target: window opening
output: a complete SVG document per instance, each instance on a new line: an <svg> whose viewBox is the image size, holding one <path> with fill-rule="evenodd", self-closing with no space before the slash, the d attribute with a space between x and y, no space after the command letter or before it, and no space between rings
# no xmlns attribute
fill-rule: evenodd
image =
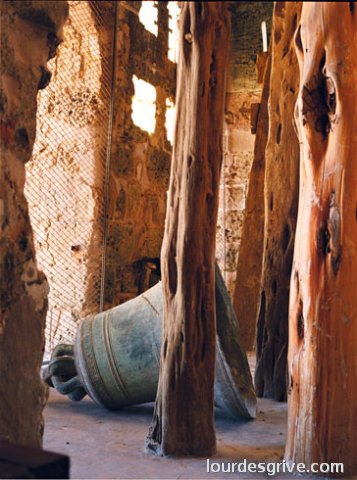
<svg viewBox="0 0 357 480"><path fill-rule="evenodd" d="M156 112L156 90L154 86L147 82L139 78L135 75L133 75L133 80L135 92L132 101L132 119L134 124L144 130L151 134L155 131L156 122L155 118Z"/></svg>
<svg viewBox="0 0 357 480"><path fill-rule="evenodd" d="M173 101L169 98L166 98L166 112L165 116L166 120L165 124L166 128L166 137L168 141L169 141L172 146L173 142L174 135L175 119L175 105Z"/></svg>
<svg viewBox="0 0 357 480"><path fill-rule="evenodd" d="M158 26L157 22L158 20L158 16L157 1L143 1L139 13L139 21L144 25L145 29L153 34L157 37L158 35Z"/></svg>
<svg viewBox="0 0 357 480"><path fill-rule="evenodd" d="M168 58L173 62L177 63L178 59L179 32L178 24L179 20L180 12L180 8L177 1L168 1L169 21L169 26L168 49Z"/></svg>

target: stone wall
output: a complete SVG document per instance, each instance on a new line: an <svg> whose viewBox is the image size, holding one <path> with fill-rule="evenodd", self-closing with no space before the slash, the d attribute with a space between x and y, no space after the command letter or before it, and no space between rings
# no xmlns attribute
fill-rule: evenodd
<svg viewBox="0 0 357 480"><path fill-rule="evenodd" d="M168 59L169 17L167 2L159 2L157 8L157 36L146 29L140 21L141 2L117 2L109 1L91 2L74 0L69 2L69 17L64 29L64 41L51 67L53 71L52 82L48 89L39 95L39 107L37 115L37 134L32 162L27 165L27 178L26 193L29 199L30 213L34 227L35 241L40 267L45 271L50 287L46 334L47 352L60 342L73 343L79 319L89 313L96 313L136 296L160 278L159 259L164 224L166 192L169 178L171 150L165 126L168 100L174 102L176 65ZM133 123L134 76L150 84L156 93L154 129L152 135ZM113 42L116 28L116 48Z"/></svg>
<svg viewBox="0 0 357 480"><path fill-rule="evenodd" d="M248 179L253 158L255 135L251 133L251 105L260 101L262 85L258 82L256 64L257 56L263 49L261 22L266 21L269 39L273 2L232 2L230 7L232 16L232 28L230 50L230 57L227 82L224 137L224 158L222 168L220 195L220 206L217 230L217 257L225 278L229 291L233 294L236 276L237 263L244 216Z"/></svg>
<svg viewBox="0 0 357 480"><path fill-rule="evenodd" d="M142 2L119 2L118 23L117 56L112 145L110 169L108 224L108 235L106 253L105 290L105 309L134 297L158 280L159 271L157 267L159 259L164 226L166 193L170 170L171 146L167 139L165 123L167 97L174 100L175 88L175 64L168 59L168 15L167 2L158 2L158 35L149 32L139 20L139 12ZM156 87L156 122L154 133L150 134L133 123L132 116L132 104L134 92L133 75Z"/></svg>
<svg viewBox="0 0 357 480"><path fill-rule="evenodd" d="M27 445L41 446L43 430L42 413L45 391L39 373L44 347L44 325L47 308L48 285L44 274L38 270L27 202L24 194L25 164L31 157L36 128L37 90L47 86L50 76L46 66L48 59L54 57L61 36L62 26L67 15L67 2L31 1L1 1L1 34L0 135L1 158L0 179L0 221L1 229L0 252L0 294L1 306L0 329L0 397L1 401L0 416L0 438Z"/></svg>
<svg viewBox="0 0 357 480"><path fill-rule="evenodd" d="M28 182L26 190L30 198L30 212L33 218L38 258L50 282L50 310L47 318L49 349L60 341L72 342L78 319L87 313L99 311L101 291L103 287L105 309L134 297L157 281L160 275L159 262L165 215L165 205L170 169L171 148L165 125L168 100L174 101L176 66L167 56L169 15L166 2L157 2L157 36L146 29L140 21L141 1L118 2L116 14L114 2L88 2L70 1L69 21L65 28L65 40L53 65L53 84L39 97L38 130L33 161L27 167ZM261 20L270 25L271 3L257 2L236 3L232 2L232 36L226 107L224 167L221 182L220 210L217 235L217 255L230 290L234 288L236 265L244 212L247 181L252 159L254 136L250 132L250 105L259 101L261 87L257 82L255 62L257 53L262 49ZM152 85L156 92L154 130L149 133L133 123L134 76ZM117 19L116 58L113 92L110 85L115 15ZM110 145L108 150L109 111L112 92L113 96L113 125ZM110 152L107 197L105 186L105 161ZM98 18L106 19L104 25Z"/></svg>
<svg viewBox="0 0 357 480"><path fill-rule="evenodd" d="M50 288L46 330L47 352L60 342L73 342L78 320L86 313L99 311L100 299L105 193L105 167L108 136L114 29L114 13L113 2L91 2L69 1L69 15L64 30L64 40L55 59L51 62L52 80L48 88L38 95L37 130L32 161L26 165L27 178L26 189L34 232L36 249L39 265L46 274Z"/></svg>

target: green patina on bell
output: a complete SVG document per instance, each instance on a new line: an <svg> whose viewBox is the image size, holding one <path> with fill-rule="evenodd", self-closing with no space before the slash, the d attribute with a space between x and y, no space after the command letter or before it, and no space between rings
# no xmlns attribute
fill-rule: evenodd
<svg viewBox="0 0 357 480"><path fill-rule="evenodd" d="M87 393L96 402L110 409L116 409L126 406L154 401L156 396L159 374L163 316L162 286L160 282L139 296L125 303L99 314L86 317L79 326L74 347L61 345L55 349L45 375L47 382L74 400L80 400ZM216 265L215 278L217 332L215 386L215 404L217 408L234 417L254 418L256 414L256 397L246 355L239 342L239 326L224 281L218 267Z"/></svg>

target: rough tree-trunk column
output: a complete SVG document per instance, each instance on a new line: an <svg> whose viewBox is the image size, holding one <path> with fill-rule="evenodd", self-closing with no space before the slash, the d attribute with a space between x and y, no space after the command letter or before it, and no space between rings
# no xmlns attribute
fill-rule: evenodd
<svg viewBox="0 0 357 480"><path fill-rule="evenodd" d="M254 157L249 178L249 182L242 236L239 252L235 288L233 296L234 309L239 323L242 346L247 350L253 349L256 336L256 321L259 304L262 264L262 258L264 234L264 185L265 163L265 151L267 142L269 127L268 102L269 98L271 71L271 48L270 48L264 74L263 87L257 122L256 135L254 149Z"/></svg>
<svg viewBox="0 0 357 480"><path fill-rule="evenodd" d="M162 249L162 272L164 296L164 323L159 384L153 420L147 441L148 448L160 454L212 455L216 447L213 417L213 404L216 326L215 321L214 272L216 224L218 205L218 191L222 151L222 131L226 67L229 43L229 18L227 6L222 2L183 2L180 24L180 53L176 105L177 113L164 238Z"/></svg>
<svg viewBox="0 0 357 480"><path fill-rule="evenodd" d="M269 105L269 134L265 155L265 214L263 260L261 284L261 299L257 325L257 364L255 374L255 385L258 396L271 397L277 400L286 400L286 371L288 340L288 321L289 287L293 254L298 200L299 172L299 142L293 126L293 116L299 85L299 71L294 46L294 34L300 18L301 2L276 2L274 7L272 35L272 60Z"/></svg>
<svg viewBox="0 0 357 480"><path fill-rule="evenodd" d="M344 462L346 473L357 474L357 413L356 404L357 382L356 355L357 333L357 84L357 5L352 2L317 2L303 4L301 25L296 36L296 44L300 68L300 87L297 108L298 124L301 143L300 196L291 286L288 363L289 367L288 431L286 458L298 462Z"/></svg>
<svg viewBox="0 0 357 480"><path fill-rule="evenodd" d="M0 254L0 298L1 306L0 331L0 438L27 445L41 446L43 430L42 411L44 404L44 389L39 373L44 347L44 326L47 308L47 296L48 286L45 276L37 268L27 203L24 196L25 164L31 157L36 127L37 90L46 87L51 77L46 67L47 60L53 57L59 42L61 28L67 15L67 2L28 1L24 2L4 1L1 5L1 35L0 134L1 150L0 181L0 225L1 231Z"/></svg>

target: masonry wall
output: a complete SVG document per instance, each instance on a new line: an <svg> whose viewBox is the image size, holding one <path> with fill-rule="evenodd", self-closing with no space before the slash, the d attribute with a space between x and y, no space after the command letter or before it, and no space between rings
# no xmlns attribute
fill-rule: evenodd
<svg viewBox="0 0 357 480"><path fill-rule="evenodd" d="M111 168L109 223L109 235L107 247L105 303L110 306L131 298L150 286L157 279L155 266L159 260L165 214L165 203L170 167L171 146L166 138L165 123L165 97L171 97L174 101L175 65L167 59L168 35L166 2L158 2L158 21L159 33L157 38L143 27L138 18L141 2L121 2L119 9L117 78ZM224 165L222 170L220 204L217 232L217 259L224 273L229 290L233 293L246 198L248 178L252 161L255 137L251 132L251 104L260 102L261 86L257 77L256 59L263 47L261 25L262 21L266 21L269 39L273 2L232 2L232 36L227 87L224 144ZM131 105L134 92L132 78L134 74L155 86L157 93L156 129L152 136L133 125L131 117Z"/></svg>
<svg viewBox="0 0 357 480"><path fill-rule="evenodd" d="M220 191L220 205L217 230L217 257L225 278L229 291L233 294L236 276L237 263L244 216L248 181L253 155L255 135L251 133L251 105L260 101L262 85L258 81L256 62L257 56L263 49L261 24L264 20L267 24L268 40L271 27L271 22L273 2L232 2L230 7L232 18L232 27L226 97L224 140L224 157L222 171Z"/></svg>
<svg viewBox="0 0 357 480"><path fill-rule="evenodd" d="M65 27L66 38L53 65L53 81L49 91L39 96L38 131L33 161L27 167L28 180L27 191L32 200L30 206L34 222L38 257L50 282L50 309L47 320L51 348L61 341L72 342L79 318L90 312L98 312L101 306L100 295L104 293L103 309L109 308L136 296L160 279L159 260L164 225L166 194L170 171L171 145L167 138L165 120L167 99L174 101L176 65L168 59L168 15L167 2L158 2L158 35L149 32L138 19L142 2L86 2L70 1L69 21ZM224 167L221 182L221 205L218 226L217 255L230 290L234 288L236 265L244 213L247 181L252 159L254 136L250 132L250 104L259 101L261 87L257 82L256 55L262 48L261 21L266 20L269 28L272 3L238 3L232 2L232 35L226 106ZM150 134L133 123L132 114L134 88L133 75L155 86L156 92L156 115L154 132ZM116 63L113 90L111 84L111 60L114 55ZM113 97L113 129L109 137L110 103ZM106 164L110 152L108 188L106 193ZM115 52L113 48L114 28L117 34ZM37 190L41 195L31 196Z"/></svg>
<svg viewBox="0 0 357 480"><path fill-rule="evenodd" d="M141 2L106 2L69 1L69 18L64 29L64 41L52 66L53 73L50 88L39 95L39 108L37 116L37 136L32 160L27 166L27 183L26 187L35 234L35 244L40 265L47 275L50 287L46 334L48 353L60 342L73 343L79 320L89 313L96 313L134 297L157 281L160 275L159 262L165 215L165 202L170 170L171 148L165 127L167 99L175 100L175 64L168 60L168 15L167 2L158 2L158 35L149 32L139 20ZM156 107L155 132L150 134L133 123L132 116L134 90L133 75L155 86L156 92Z"/></svg>
<svg viewBox="0 0 357 480"><path fill-rule="evenodd" d="M168 43L168 17L167 2L158 2L158 37L151 33L140 23L138 15L142 2L119 2L118 20L117 57L115 85L114 113L109 191L108 230L105 270L105 308L121 303L136 296L158 280L160 272L157 268L163 235L165 212L166 191L168 187L171 153L171 146L166 137L165 121L166 97L174 100L175 90L175 64L167 59ZM156 89L156 124L154 133L150 134L135 125L132 119L132 99L134 94L133 75L153 85Z"/></svg>
<svg viewBox="0 0 357 480"><path fill-rule="evenodd" d="M28 1L24 2L4 1L1 5L1 29L0 130L1 163L0 167L0 224L1 230L0 253L0 300L1 306L0 329L0 439L32 446L41 446L43 429L42 412L45 399L45 390L39 375L44 345L44 325L47 308L48 285L45 275L38 269L27 202L24 194L25 164L30 160L35 137L36 125L37 91L47 86L50 76L46 66L48 59L54 57L62 32L62 26L67 15L67 2Z"/></svg>
<svg viewBox="0 0 357 480"><path fill-rule="evenodd" d="M56 58L51 61L52 80L48 88L38 94L37 131L32 160L26 166L26 191L34 233L38 261L41 268L46 274L49 284L49 307L46 324L46 351L52 350L57 343L73 343L78 320L88 313L98 313L100 304L101 270L103 239L105 192L105 169L108 135L114 29L114 2L69 1L69 15L64 30L64 40L59 49Z"/></svg>

